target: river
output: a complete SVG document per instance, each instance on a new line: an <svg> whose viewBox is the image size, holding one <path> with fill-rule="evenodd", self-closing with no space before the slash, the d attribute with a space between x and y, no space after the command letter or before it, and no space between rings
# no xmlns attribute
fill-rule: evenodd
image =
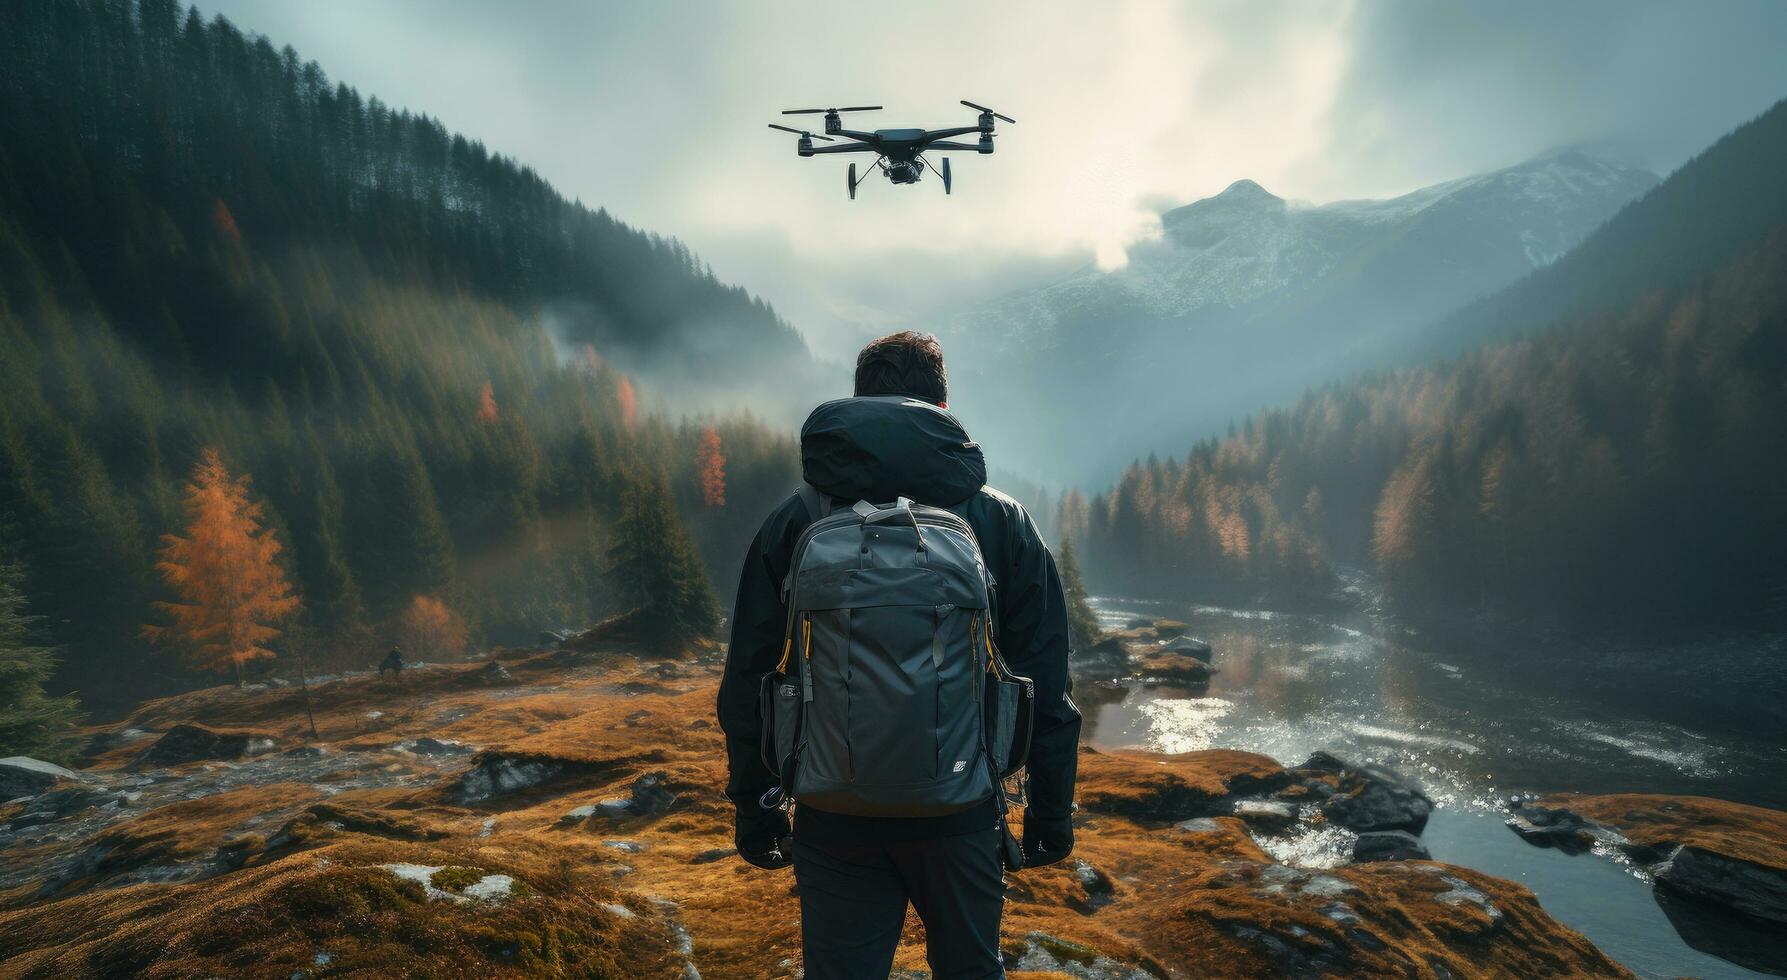
<svg viewBox="0 0 1787 980"><path fill-rule="evenodd" d="M1504 826L1501 800L1513 793L1638 791L1712 796L1765 806L1787 807L1787 731L1780 723L1780 650L1728 645L1654 650L1615 646L1505 649L1408 630L1375 612L1367 583L1350 584L1360 609L1338 614L1303 614L1100 597L1093 601L1104 626L1119 629L1140 616L1185 620L1189 634L1211 642L1218 672L1206 691L1194 692L1135 684L1082 684L1076 690L1093 746L1179 752L1215 747L1251 750L1293 765L1322 748L1350 761L1376 761L1420 778L1437 805L1423 836L1434 858L1522 882L1546 908L1642 977L1734 978L1764 976L1689 944L1677 927L1697 936L1696 946L1738 953L1744 961L1787 971L1787 956L1769 950L1769 938L1659 904L1644 873L1610 852L1570 855L1529 845ZM1313 866L1336 864L1351 844L1343 830L1261 842L1281 860Z"/></svg>

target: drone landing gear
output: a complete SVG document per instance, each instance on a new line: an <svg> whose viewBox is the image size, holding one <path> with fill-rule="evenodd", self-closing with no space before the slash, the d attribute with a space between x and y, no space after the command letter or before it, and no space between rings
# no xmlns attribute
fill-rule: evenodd
<svg viewBox="0 0 1787 980"><path fill-rule="evenodd" d="M946 195L951 194L951 171L949 157L942 158L941 176L945 189Z"/></svg>
<svg viewBox="0 0 1787 980"><path fill-rule="evenodd" d="M847 177L848 183L848 193L851 200L855 199L858 182L856 174L856 166L853 161L848 167Z"/></svg>

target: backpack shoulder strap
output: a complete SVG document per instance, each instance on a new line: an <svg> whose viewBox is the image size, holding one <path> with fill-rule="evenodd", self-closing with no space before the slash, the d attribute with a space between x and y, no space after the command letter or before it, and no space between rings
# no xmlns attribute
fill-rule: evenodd
<svg viewBox="0 0 1787 980"><path fill-rule="evenodd" d="M829 515L832 509L832 499L829 494L824 494L811 484L803 482L795 491L805 507L811 520L815 522L824 518Z"/></svg>

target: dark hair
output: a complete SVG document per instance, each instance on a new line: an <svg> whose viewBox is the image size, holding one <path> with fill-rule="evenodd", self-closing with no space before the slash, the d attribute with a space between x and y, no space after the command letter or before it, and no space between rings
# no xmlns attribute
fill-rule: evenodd
<svg viewBox="0 0 1787 980"><path fill-rule="evenodd" d="M947 378L941 345L933 334L902 331L876 339L865 346L858 356L855 373L855 395L909 395L939 404L947 402Z"/></svg>

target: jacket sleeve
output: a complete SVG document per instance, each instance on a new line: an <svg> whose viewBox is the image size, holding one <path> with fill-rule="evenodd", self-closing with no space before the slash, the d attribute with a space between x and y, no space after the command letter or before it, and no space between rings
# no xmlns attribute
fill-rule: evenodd
<svg viewBox="0 0 1787 980"><path fill-rule="evenodd" d="M777 781L760 758L761 721L757 695L762 677L775 667L782 643L786 612L780 590L781 568L786 566L786 523L780 511L771 515L755 537L745 557L733 613L727 658L718 698L718 718L726 739L729 768L727 795L744 817L761 815L757 799Z"/></svg>
<svg viewBox="0 0 1787 980"><path fill-rule="evenodd" d="M1000 650L1014 672L1031 678L1035 686L1035 722L1028 764L1029 802L1025 815L1049 820L1069 818L1073 804L1081 715L1071 696L1071 680L1068 673L1070 634L1064 592L1053 557L1029 515L1018 508L1007 572L999 587Z"/></svg>

